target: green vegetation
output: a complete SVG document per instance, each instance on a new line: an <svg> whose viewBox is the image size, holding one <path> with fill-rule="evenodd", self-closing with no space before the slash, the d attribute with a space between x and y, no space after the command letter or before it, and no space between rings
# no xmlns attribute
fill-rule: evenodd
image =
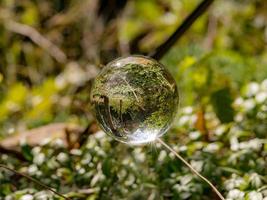
<svg viewBox="0 0 267 200"><path fill-rule="evenodd" d="M93 124L84 142L66 146L65 135L55 140L42 139L33 146L23 143L16 147L10 145L11 150L18 150L26 160L22 161L18 156L0 151L0 162L37 179L73 199L102 200L110 199L189 200L216 200L216 196L207 185L194 175L178 160L158 143L140 147L134 147L119 143L106 135L95 126L90 99L92 80L99 72L103 65L118 57L139 53L145 55L153 50L163 42L198 4L201 0L147 0L121 1L120 5L105 5L105 1L87 0L80 1L74 0L0 0L0 146L9 138L26 130L53 124L59 122L76 125L82 129L86 127L88 123ZM215 185L228 200L267 200L267 57L267 4L266 0L217 0L204 15L200 17L164 57L161 61L175 79L178 85L180 106L172 128L163 138L169 144ZM27 180L0 168L0 200L42 200L59 198ZM130 88L124 84L123 88L110 88L119 98L109 102L115 107L110 112L119 111L121 97L130 92L129 102L123 101L121 112L125 112L129 108L140 109ZM169 111L165 109L150 115L151 122L162 122ZM169 98L163 87L161 93L166 94L156 100L140 100L140 105L149 101L153 107ZM138 85L144 83L147 74L144 73ZM49 131L50 136L58 135L57 131ZM130 73L139 73L138 66L133 65L136 69ZM164 81L164 77L156 76L159 80ZM154 96L160 93L152 92ZM155 81L151 85L159 83ZM137 89L137 93L143 92Z"/></svg>

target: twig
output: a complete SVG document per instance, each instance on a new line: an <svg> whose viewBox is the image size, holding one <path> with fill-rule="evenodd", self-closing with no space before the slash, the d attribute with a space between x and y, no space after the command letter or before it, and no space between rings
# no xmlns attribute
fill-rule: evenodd
<svg viewBox="0 0 267 200"><path fill-rule="evenodd" d="M207 35L205 39L204 38L203 46L208 50L210 50L212 47L216 36L217 30L218 19L217 18L213 13L210 13L209 15L207 31Z"/></svg>
<svg viewBox="0 0 267 200"><path fill-rule="evenodd" d="M174 150L167 144L162 140L159 138L156 140L160 143L166 148L170 151L175 154L175 156L179 159L194 173L209 185L210 185L210 186L218 196L221 200L225 200L225 199L222 195L212 183L206 178L199 173L198 172L198 171L193 168L185 159Z"/></svg>
<svg viewBox="0 0 267 200"><path fill-rule="evenodd" d="M1 167L12 172L16 174L24 177L38 185L48 190L61 197L67 200L71 200L70 198L66 197L63 195L59 193L53 189L48 186L46 186L46 185L31 177L23 173L21 173L15 170L8 167L8 166L1 164L0 165L0 169Z"/></svg>
<svg viewBox="0 0 267 200"><path fill-rule="evenodd" d="M16 22L11 20L7 20L5 24L7 29L13 32L20 34L29 38L35 43L39 46L46 50L50 55L52 57L56 60L61 63L65 63L67 61L67 57L63 51L49 40L39 33L37 30L30 26Z"/></svg>
<svg viewBox="0 0 267 200"><path fill-rule="evenodd" d="M156 50L149 54L149 56L157 60L161 59L176 42L191 26L196 20L200 16L203 14L212 3L215 0L203 0L198 6L184 21L170 37L161 45L157 48L156 49Z"/></svg>

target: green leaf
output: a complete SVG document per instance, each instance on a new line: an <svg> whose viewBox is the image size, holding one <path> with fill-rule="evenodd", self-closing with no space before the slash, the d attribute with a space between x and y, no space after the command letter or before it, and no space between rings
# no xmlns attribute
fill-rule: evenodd
<svg viewBox="0 0 267 200"><path fill-rule="evenodd" d="M31 147L28 145L26 144L21 146L21 151L23 155L28 161L32 161L33 160L33 156L31 152Z"/></svg>
<svg viewBox="0 0 267 200"><path fill-rule="evenodd" d="M232 103L233 101L231 95L230 89L227 87L216 91L212 93L211 98L211 102L214 110L217 116L222 123L225 123L232 122L234 118L234 111L232 107Z"/></svg>

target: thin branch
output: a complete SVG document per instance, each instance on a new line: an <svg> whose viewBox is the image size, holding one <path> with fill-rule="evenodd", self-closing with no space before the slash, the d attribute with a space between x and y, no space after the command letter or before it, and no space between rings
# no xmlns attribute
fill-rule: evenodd
<svg viewBox="0 0 267 200"><path fill-rule="evenodd" d="M65 63L67 61L67 57L63 51L49 40L38 32L37 30L30 26L16 22L11 20L7 20L5 24L7 29L12 32L20 34L29 38L35 43L39 46L47 51L50 55L52 57L56 60L61 63Z"/></svg>
<svg viewBox="0 0 267 200"><path fill-rule="evenodd" d="M149 56L157 60L160 60L169 50L183 35L191 26L207 9L212 3L215 0L203 0L198 6L184 21L170 37L161 45L154 51L149 54Z"/></svg>
<svg viewBox="0 0 267 200"><path fill-rule="evenodd" d="M222 195L217 189L208 179L203 176L188 163L185 159L174 150L167 144L162 140L159 138L158 137L157 141L170 151L175 154L175 156L179 159L194 173L209 185L210 185L210 186L218 196L221 200L225 200L225 199Z"/></svg>
<svg viewBox="0 0 267 200"><path fill-rule="evenodd" d="M217 31L217 27L218 21L217 17L212 13L209 14L209 15L207 31L207 35L205 39L204 40L203 44L204 48L207 48L205 49L210 50L212 47L213 46Z"/></svg>
<svg viewBox="0 0 267 200"><path fill-rule="evenodd" d="M38 185L48 190L61 197L67 200L71 200L70 198L66 197L63 195L59 193L53 189L48 186L46 186L46 185L31 177L23 173L17 171L8 167L8 166L1 164L0 163L0 168L3 168L12 172L16 174L24 177Z"/></svg>

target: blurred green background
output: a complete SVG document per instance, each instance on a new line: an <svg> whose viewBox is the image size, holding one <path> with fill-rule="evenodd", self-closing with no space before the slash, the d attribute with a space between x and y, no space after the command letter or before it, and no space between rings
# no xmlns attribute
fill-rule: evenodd
<svg viewBox="0 0 267 200"><path fill-rule="evenodd" d="M26 130L58 122L71 123L83 128L94 120L89 103L89 96L92 80L106 63L120 56L135 54L147 54L163 43L192 10L199 4L200 0L112 0L108 1L86 0L81 1L73 0L0 0L0 141ZM228 199L267 200L267 10L267 0L216 0L204 15L200 17L161 61L176 79L180 94L180 108L172 129L164 138L200 172L211 180ZM196 177L179 161L157 144L152 144L145 147L131 147L115 142L96 128L80 149L69 150L58 140L41 143L34 147L24 144L19 149L27 158L27 162L22 162L12 156L0 152L0 162L7 164L36 178L74 199L184 199L201 200L217 198L208 186ZM8 172L0 170L0 199L53 199L57 198L23 178L19 178Z"/></svg>

